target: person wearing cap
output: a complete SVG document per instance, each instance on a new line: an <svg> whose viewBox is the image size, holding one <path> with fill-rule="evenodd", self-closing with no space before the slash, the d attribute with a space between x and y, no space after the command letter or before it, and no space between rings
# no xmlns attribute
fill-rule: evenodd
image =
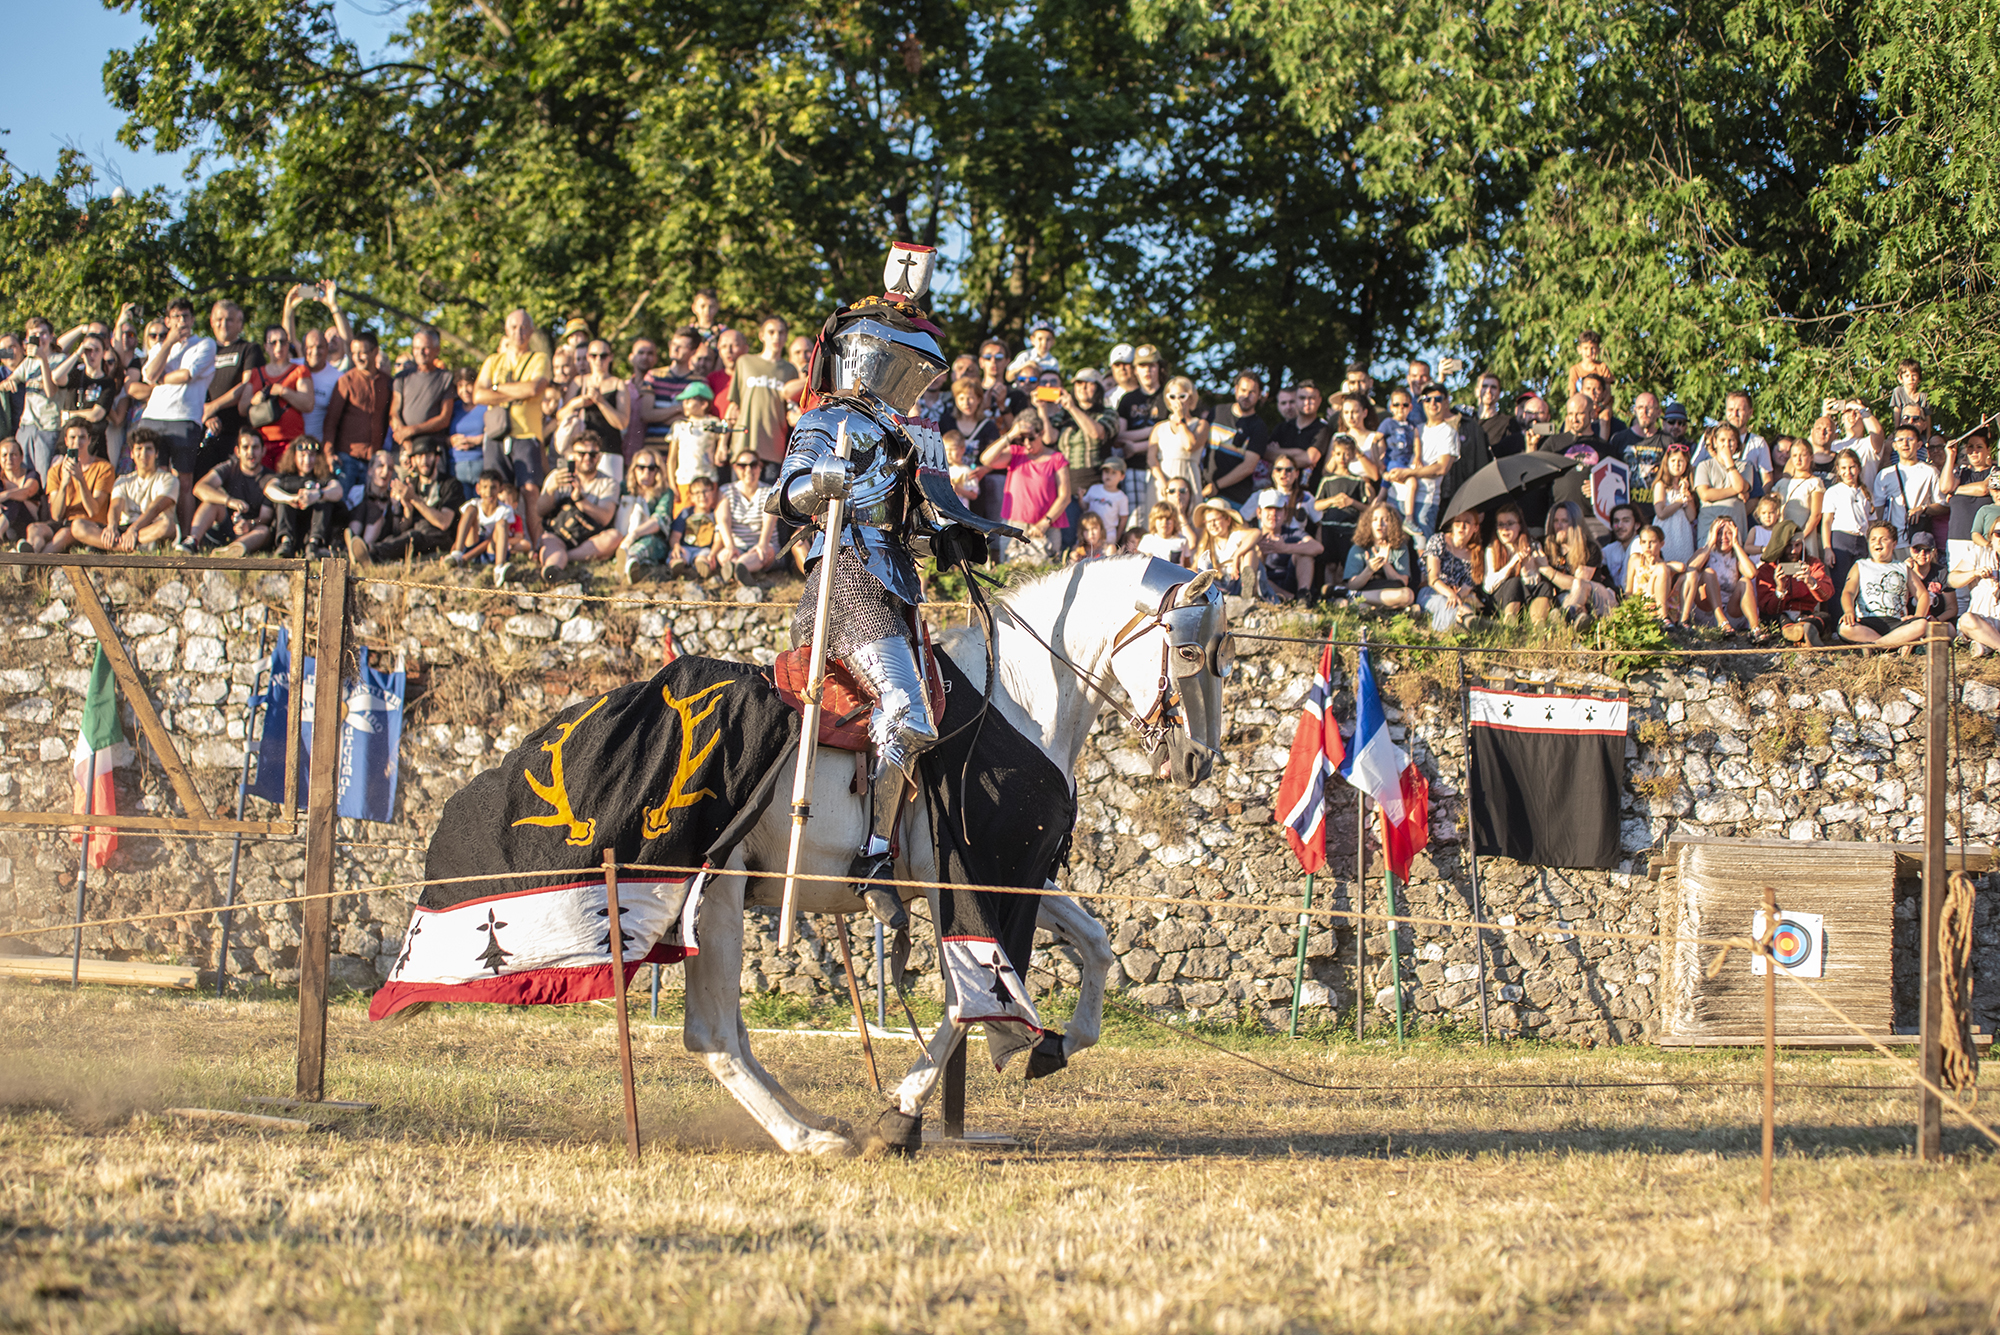
<svg viewBox="0 0 2000 1335"><path fill-rule="evenodd" d="M685 505L689 488L696 478L703 477L719 484L724 462L729 456L730 431L727 425L713 414L714 391L702 380L694 380L682 390L679 399L683 415L673 424L665 454L669 480L676 494L677 505Z"/></svg>
<svg viewBox="0 0 2000 1335"><path fill-rule="evenodd" d="M345 534L349 555L356 563L401 561L406 553L422 556L445 553L452 546L466 493L454 472L443 467L440 447L434 437L415 438L404 453L398 475L390 482L390 494L379 539L370 544L351 530Z"/></svg>
<svg viewBox="0 0 2000 1335"><path fill-rule="evenodd" d="M768 569L778 561L779 549L776 536L777 517L766 510L772 488L760 483L762 462L754 450L739 447L730 459L732 479L722 487L715 509L722 522L717 551L718 564L724 573L757 573Z"/></svg>
<svg viewBox="0 0 2000 1335"><path fill-rule="evenodd" d="M1118 431L1118 416L1102 407L1104 379L1093 367L1083 367L1073 374L1069 386L1060 390L1060 396L1054 404L1038 398L1034 404L1044 423L1044 437L1055 440L1057 450L1064 456L1069 474L1070 504L1063 533L1073 542L1083 507L1083 495L1100 482L1103 463Z"/></svg>
<svg viewBox="0 0 2000 1335"><path fill-rule="evenodd" d="M1816 619L1820 606L1834 596L1835 584L1824 563L1807 555L1803 548L1800 528L1790 520L1780 520L1774 527L1761 555L1754 579L1756 609L1761 621L1778 624L1785 639L1817 646L1824 642L1824 629Z"/></svg>
<svg viewBox="0 0 2000 1335"><path fill-rule="evenodd" d="M1115 412L1119 410L1125 396L1139 387L1133 364L1135 350L1132 344L1121 342L1113 347L1106 358L1111 382L1105 387L1104 403L1107 408Z"/></svg>
<svg viewBox="0 0 2000 1335"><path fill-rule="evenodd" d="M561 336L562 345L573 355L584 349L591 340L591 330L587 321L581 315L573 315L564 324Z"/></svg>
<svg viewBox="0 0 2000 1335"><path fill-rule="evenodd" d="M1256 494L1257 529L1254 546L1258 557L1257 597L1266 602L1290 602L1314 587L1315 559L1325 550L1322 544L1310 535L1293 510L1294 496L1272 487Z"/></svg>

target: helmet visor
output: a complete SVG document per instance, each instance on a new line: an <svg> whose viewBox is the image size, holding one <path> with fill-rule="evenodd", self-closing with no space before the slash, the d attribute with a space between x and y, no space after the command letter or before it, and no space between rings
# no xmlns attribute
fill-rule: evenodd
<svg viewBox="0 0 2000 1335"><path fill-rule="evenodd" d="M943 383L950 370L932 335L918 331L901 331L884 322L864 318L835 334L832 381L835 391L866 391L904 415L914 415L922 397Z"/></svg>

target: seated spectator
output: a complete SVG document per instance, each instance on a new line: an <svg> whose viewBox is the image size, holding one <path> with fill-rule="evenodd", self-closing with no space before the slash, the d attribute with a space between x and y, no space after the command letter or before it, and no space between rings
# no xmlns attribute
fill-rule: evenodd
<svg viewBox="0 0 2000 1335"><path fill-rule="evenodd" d="M447 552L452 545L465 492L454 474L444 469L440 445L432 436L414 436L406 454L403 472L392 481L381 537L368 543L350 533L346 536L350 555L357 563L399 561L408 556L426 556Z"/></svg>
<svg viewBox="0 0 2000 1335"><path fill-rule="evenodd" d="M29 525L28 550L36 552L61 552L85 540L75 521L83 520L91 528L107 523L115 474L114 467L100 456L97 434L85 423L77 420L61 428L59 451L45 476L47 521Z"/></svg>
<svg viewBox="0 0 2000 1335"><path fill-rule="evenodd" d="M597 469L603 450L595 432L586 432L575 441L567 460L548 477L537 502L542 521L541 572L544 582L559 582L562 570L571 562L588 562L606 559L618 549L621 535L613 528L619 493L617 484Z"/></svg>
<svg viewBox="0 0 2000 1335"><path fill-rule="evenodd" d="M454 390L457 406L448 437L452 470L463 485L473 485L488 470L486 466L485 447L490 432L498 431L503 442L507 423L505 410L481 405L473 400L478 374L474 367L460 367L454 374Z"/></svg>
<svg viewBox="0 0 2000 1335"><path fill-rule="evenodd" d="M1817 646L1825 642L1817 618L1821 606L1834 596L1834 583L1823 563L1806 556L1798 529L1788 520L1780 520L1762 551L1763 558L1756 571L1754 588L1757 612L1761 623L1777 625L1785 639Z"/></svg>
<svg viewBox="0 0 2000 1335"><path fill-rule="evenodd" d="M1708 540L1687 565L1687 576L1683 584L1682 621L1690 623L1697 606L1711 615L1717 628L1727 633L1746 625L1759 630L1762 625L1756 607L1754 580L1756 564L1745 547L1736 521L1723 511L1710 520Z"/></svg>
<svg viewBox="0 0 2000 1335"><path fill-rule="evenodd" d="M333 555L347 522L346 485L335 470L328 448L310 435L301 435L287 447L276 472L264 483L264 496L276 509L277 557L284 559L302 556L321 558Z"/></svg>
<svg viewBox="0 0 2000 1335"><path fill-rule="evenodd" d="M1289 602L1314 589L1314 558L1323 553L1323 544L1307 532L1305 520L1293 514L1294 495L1272 487L1256 497L1258 521L1252 551L1257 561L1256 596L1262 601L1278 603Z"/></svg>
<svg viewBox="0 0 2000 1335"><path fill-rule="evenodd" d="M1854 562L1841 595L1842 617L1838 633L1843 640L1885 648L1908 646L1925 636L1933 590L1925 581L1925 606L1919 611L1911 595L1916 583L1911 565L1895 559L1898 530L1886 521L1876 520L1867 531L1868 556ZM1935 556L1934 540L1924 533L1912 539Z"/></svg>
<svg viewBox="0 0 2000 1335"><path fill-rule="evenodd" d="M1375 488L1368 478L1354 473L1358 458L1352 437L1343 432L1330 437L1326 472L1319 484L1313 505L1321 523L1321 538L1327 547L1325 563L1329 585L1336 584L1343 576L1348 552L1353 544L1358 519L1373 499ZM1297 464L1285 459L1284 463L1300 476ZM1281 465L1274 461L1273 472Z"/></svg>
<svg viewBox="0 0 2000 1335"><path fill-rule="evenodd" d="M1625 593L1627 598L1644 599L1662 623L1668 626L1677 624L1678 592L1681 572L1663 558L1664 537L1657 525L1645 525L1634 537L1626 567Z"/></svg>
<svg viewBox="0 0 2000 1335"><path fill-rule="evenodd" d="M1077 540L1068 553L1067 564L1073 564L1105 556L1110 553L1110 541L1102 518L1095 510L1086 510L1079 518Z"/></svg>
<svg viewBox="0 0 2000 1335"><path fill-rule="evenodd" d="M1608 614L1616 601L1616 592L1610 583L1600 549L1584 525L1580 508L1573 502L1557 502L1549 508L1540 575L1554 591L1543 590L1538 596L1558 598L1562 615L1571 621Z"/></svg>
<svg viewBox="0 0 2000 1335"><path fill-rule="evenodd" d="M1167 501L1160 501L1153 505L1148 516L1146 533L1138 540L1137 551L1142 554L1186 566L1191 558L1190 540L1178 509Z"/></svg>
<svg viewBox="0 0 2000 1335"><path fill-rule="evenodd" d="M198 502L186 537L178 544L184 552L195 553L210 545L218 547L218 556L239 557L270 545L276 511L265 495L265 486L275 474L263 466L265 445L260 431L253 428L239 432L234 457L214 467L194 485ZM133 445L146 428L136 428L131 435Z"/></svg>
<svg viewBox="0 0 2000 1335"><path fill-rule="evenodd" d="M1747 546L1753 553L1760 552L1769 542L1782 516L1782 503L1776 493L1768 493L1756 501L1753 507L1753 521Z"/></svg>
<svg viewBox="0 0 2000 1335"><path fill-rule="evenodd" d="M1177 479L1169 482L1162 495L1167 503L1173 505L1181 517L1182 528L1189 535L1191 543L1201 529L1193 513L1198 496L1196 490L1185 480Z"/></svg>
<svg viewBox="0 0 2000 1335"><path fill-rule="evenodd" d="M178 508L179 478L171 469L160 467L158 437L148 429L134 431L128 443L134 471L114 481L108 516L103 525L79 516L71 525L76 541L107 551L128 552L157 550L174 542L178 535Z"/></svg>
<svg viewBox="0 0 2000 1335"><path fill-rule="evenodd" d="M1515 621L1529 601L1529 588L1541 585L1542 555L1528 535L1520 507L1510 502L1496 511L1494 517L1494 540L1483 551L1482 590L1504 621ZM1549 604L1545 597L1536 620L1545 618Z"/></svg>
<svg viewBox="0 0 2000 1335"><path fill-rule="evenodd" d="M1257 523L1256 515L1267 493L1275 492L1279 495L1285 510L1286 525L1297 524L1308 530L1317 527L1322 519L1313 498L1306 493L1298 466L1289 460L1280 458L1269 469L1271 485L1253 495L1239 510L1246 522Z"/></svg>
<svg viewBox="0 0 2000 1335"><path fill-rule="evenodd" d="M461 505L457 530L449 560L456 566L504 565L511 554L511 526L515 516L513 508L501 495L506 481L497 470L483 471L475 486L475 496ZM524 538L520 545L526 549Z"/></svg>
<svg viewBox="0 0 2000 1335"><path fill-rule="evenodd" d="M1198 527L1190 563L1195 572L1213 571L1217 576L1217 586L1226 594L1241 594L1245 568L1255 570L1254 560L1259 552L1258 531L1243 523L1237 512L1224 501L1211 499L1202 503L1194 509Z"/></svg>
<svg viewBox="0 0 2000 1335"><path fill-rule="evenodd" d="M1386 499L1378 498L1357 521L1354 541L1347 558L1340 590L1350 599L1372 606L1393 609L1408 608L1416 603L1417 595L1412 570L1411 549L1400 515Z"/></svg>
<svg viewBox="0 0 2000 1335"><path fill-rule="evenodd" d="M271 326L264 331L265 362L247 370L236 390L236 407L246 428L256 431L263 441L263 467L270 470L282 454L286 444L305 431L305 413L313 408L315 393L311 370L302 363L294 363L290 356L290 341L282 326Z"/></svg>
<svg viewBox="0 0 2000 1335"><path fill-rule="evenodd" d="M33 550L28 544L29 529L41 516L43 489L39 477L29 468L25 452L18 441L10 437L0 441L0 542L17 551Z"/></svg>
<svg viewBox="0 0 2000 1335"><path fill-rule="evenodd" d="M633 504L627 509L619 548L621 579L628 585L661 579L667 565L676 504L674 489L669 483L661 448L647 446L635 455L628 465L628 482Z"/></svg>
<svg viewBox="0 0 2000 1335"><path fill-rule="evenodd" d="M2000 554L1987 544L1968 544L1968 555L1964 561L1951 567L1948 580L1966 609L1959 619L1957 629L1971 644L1973 658L1984 657L2000 648Z"/></svg>
<svg viewBox="0 0 2000 1335"><path fill-rule="evenodd" d="M778 564L777 516L765 512L772 489L761 483L762 463L754 450L739 449L731 459L732 480L721 488L714 505L723 522L717 549L719 569L726 575L738 576L766 571Z"/></svg>
<svg viewBox="0 0 2000 1335"><path fill-rule="evenodd" d="M1625 586L1625 572L1630 546L1638 528L1638 516L1636 508L1631 502L1614 505L1609 515L1611 541L1603 545L1602 554L1614 588L1622 590Z"/></svg>
<svg viewBox="0 0 2000 1335"><path fill-rule="evenodd" d="M1482 519L1477 511L1467 511L1451 517L1447 524L1425 543L1426 584L1419 594L1419 603L1429 615L1434 629L1442 631L1461 625L1483 611L1484 551L1481 542Z"/></svg>
<svg viewBox="0 0 2000 1335"><path fill-rule="evenodd" d="M690 485L687 504L678 509L672 522L668 560L669 574L684 574L691 570L699 578L704 580L717 573L719 566L719 526L714 508L717 491L712 479L698 478Z"/></svg>
<svg viewBox="0 0 2000 1335"><path fill-rule="evenodd" d="M367 476L361 485L349 487L346 499L349 507L348 527L350 546L356 537L365 546L371 546L382 537L387 524L392 489L396 481L396 457L389 450L381 449L370 458Z"/></svg>

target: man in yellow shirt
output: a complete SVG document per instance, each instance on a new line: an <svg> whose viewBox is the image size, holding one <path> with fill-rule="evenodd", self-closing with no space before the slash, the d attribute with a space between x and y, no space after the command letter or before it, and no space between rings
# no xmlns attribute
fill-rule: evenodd
<svg viewBox="0 0 2000 1335"><path fill-rule="evenodd" d="M549 358L533 346L536 324L525 309L517 308L508 314L500 347L482 366L474 387L474 402L486 406L505 406L508 418L505 438L486 440L487 468L511 476L521 493L531 543L539 545L540 523L536 501L546 471L540 441L543 419L540 396L550 382Z"/></svg>

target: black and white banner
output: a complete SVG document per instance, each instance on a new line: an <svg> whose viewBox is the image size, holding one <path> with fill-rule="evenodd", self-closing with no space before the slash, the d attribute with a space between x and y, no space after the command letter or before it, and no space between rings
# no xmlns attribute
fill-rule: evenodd
<svg viewBox="0 0 2000 1335"><path fill-rule="evenodd" d="M1620 859L1619 803L1624 782L1629 700L1624 692L1589 693L1555 690L1473 688L1469 693L1470 785L1468 800L1477 854L1504 857L1530 865L1572 868L1614 868Z"/></svg>

